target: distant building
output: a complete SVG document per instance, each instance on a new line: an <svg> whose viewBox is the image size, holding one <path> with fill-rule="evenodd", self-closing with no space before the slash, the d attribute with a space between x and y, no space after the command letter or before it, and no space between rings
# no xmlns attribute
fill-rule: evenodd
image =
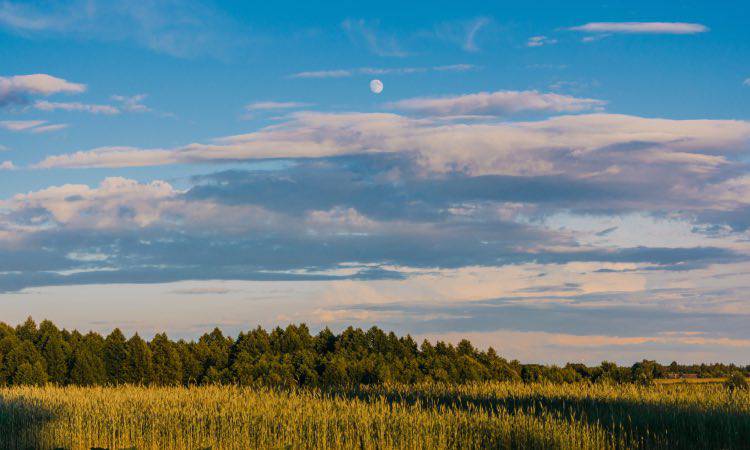
<svg viewBox="0 0 750 450"><path fill-rule="evenodd" d="M666 378L671 379L695 379L699 378L697 373L678 373L670 372L666 374Z"/></svg>

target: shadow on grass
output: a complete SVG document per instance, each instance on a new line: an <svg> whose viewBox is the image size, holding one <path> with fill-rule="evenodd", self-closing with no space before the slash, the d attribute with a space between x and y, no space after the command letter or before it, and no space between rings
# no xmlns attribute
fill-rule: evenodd
<svg viewBox="0 0 750 450"><path fill-rule="evenodd" d="M393 390L355 390L329 392L333 395L341 395L366 401L384 398L391 403L413 404L420 402L423 407L443 407L457 409L474 410L478 408L497 412L503 410L511 414L519 412L541 415L547 412L564 421L582 421L601 427L616 437L623 437L622 442L632 442L633 437L640 444L639 448L700 449L750 449L750 414L707 408L699 404L692 405L640 402L618 399L546 397L540 395L518 396L511 398L449 394L442 395L415 391L407 394Z"/></svg>
<svg viewBox="0 0 750 450"><path fill-rule="evenodd" d="M51 442L49 436L45 436L45 426L56 419L54 412L44 406L38 401L19 398L11 399L5 399L0 396L0 449L21 449L28 450L47 449L64 450L72 448L75 443L67 442ZM137 450L134 448L124 448L119 450ZM91 450L101 449L93 446Z"/></svg>
<svg viewBox="0 0 750 450"><path fill-rule="evenodd" d="M37 402L21 399L7 399L0 397L0 448L15 449L28 449L49 448L42 440L43 426L54 419L54 414Z"/></svg>

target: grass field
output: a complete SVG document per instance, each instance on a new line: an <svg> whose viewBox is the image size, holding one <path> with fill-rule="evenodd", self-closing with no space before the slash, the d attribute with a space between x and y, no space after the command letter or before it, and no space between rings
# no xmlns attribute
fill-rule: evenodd
<svg viewBox="0 0 750 450"><path fill-rule="evenodd" d="M654 380L655 383L660 384L678 384L682 383L693 384L721 384L725 382L727 378L674 378L672 379L658 379Z"/></svg>
<svg viewBox="0 0 750 450"><path fill-rule="evenodd" d="M750 443L750 394L746 391L730 392L718 384L678 384L647 387L624 385L486 383L466 386L379 386L343 391L253 389L236 387L152 388L131 387L101 388L17 387L0 389L0 448L169 448L173 449L224 448L543 448L574 449L627 448L746 448Z"/></svg>

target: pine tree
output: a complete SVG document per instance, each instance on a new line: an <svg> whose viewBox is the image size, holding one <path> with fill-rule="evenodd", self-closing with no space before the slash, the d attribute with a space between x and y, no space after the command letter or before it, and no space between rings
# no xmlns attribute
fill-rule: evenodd
<svg viewBox="0 0 750 450"><path fill-rule="evenodd" d="M69 379L71 383L84 386L97 385L102 385L106 383L107 379L107 375L103 359L100 356L99 345L95 340L86 336L73 351L69 374Z"/></svg>
<svg viewBox="0 0 750 450"><path fill-rule="evenodd" d="M119 329L120 328L116 328L106 337L103 350L103 358L107 376L107 382L111 384L121 384L127 382L127 372L128 360L127 343L125 337Z"/></svg>
<svg viewBox="0 0 750 450"><path fill-rule="evenodd" d="M21 341L12 336L7 336L0 345L2 349L2 370L0 373L0 380L10 384L18 385L25 384L32 384L36 385L43 384L47 381L47 377L44 360L36 348L30 341L26 340Z"/></svg>
<svg viewBox="0 0 750 450"><path fill-rule="evenodd" d="M254 381L254 366L251 355L245 351L241 351L235 359L232 365L232 378L234 382L244 386L251 385Z"/></svg>
<svg viewBox="0 0 750 450"><path fill-rule="evenodd" d="M37 328L36 324L30 315L23 324L16 327L16 337L20 340L25 340L34 343L37 337Z"/></svg>
<svg viewBox="0 0 750 450"><path fill-rule="evenodd" d="M47 372L49 377L49 381L53 383L62 385L67 382L68 360L70 356L70 349L67 343L64 341L59 333L48 333L41 338L41 352L46 364Z"/></svg>
<svg viewBox="0 0 750 450"><path fill-rule="evenodd" d="M156 335L149 345L152 353L153 369L153 380L154 384L167 386L181 384L183 376L180 357L174 345L164 333Z"/></svg>
<svg viewBox="0 0 750 450"><path fill-rule="evenodd" d="M177 342L176 347L182 364L183 374L182 384L187 385L193 385L199 383L204 371L203 367L193 353L193 344L185 342L183 339Z"/></svg>
<svg viewBox="0 0 750 450"><path fill-rule="evenodd" d="M47 375L44 368L44 365L40 360L32 364L25 362L20 365L14 376L13 384L18 385L44 385L47 381Z"/></svg>
<svg viewBox="0 0 750 450"><path fill-rule="evenodd" d="M145 341L136 333L127 342L127 351L128 359L126 369L125 381L129 383L143 385L150 383L153 375L153 368L151 351Z"/></svg>

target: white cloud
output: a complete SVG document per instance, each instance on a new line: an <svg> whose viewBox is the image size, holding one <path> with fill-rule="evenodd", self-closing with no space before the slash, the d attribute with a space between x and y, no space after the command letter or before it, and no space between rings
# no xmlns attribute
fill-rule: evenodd
<svg viewBox="0 0 750 450"><path fill-rule="evenodd" d="M54 124L44 125L48 122L40 120L22 120L20 121L0 121L0 128L15 132L21 132L42 133L56 131L67 128L68 124Z"/></svg>
<svg viewBox="0 0 750 450"><path fill-rule="evenodd" d="M74 83L55 77L45 74L33 74L31 75L21 75L9 77L0 77L0 90L4 91L9 90L16 90L30 93L46 95L63 92L72 93L80 93L85 91L86 86L82 84Z"/></svg>
<svg viewBox="0 0 750 450"><path fill-rule="evenodd" d="M534 36L529 38L527 42L527 47L540 47L546 45L553 45L557 43L557 39L551 38L547 38L549 37L542 35Z"/></svg>
<svg viewBox="0 0 750 450"><path fill-rule="evenodd" d="M245 109L249 111L263 111L267 110L290 109L294 109L308 107L312 105L311 103L297 102L288 102L266 101L261 102L256 102L246 105Z"/></svg>
<svg viewBox="0 0 750 450"><path fill-rule="evenodd" d="M433 67L433 70L441 72L441 71L454 72L462 72L474 70L478 68L478 67L472 64L454 64L450 65L437 66Z"/></svg>
<svg viewBox="0 0 750 450"><path fill-rule="evenodd" d="M86 86L82 84L74 83L55 77L45 74L32 74L30 75L21 75L6 77L0 77L0 106L13 103L24 103L29 95L51 95L57 93L80 93L86 91Z"/></svg>
<svg viewBox="0 0 750 450"><path fill-rule="evenodd" d="M568 29L572 31L578 31L592 33L617 33L640 34L695 34L709 31L709 28L704 25L695 23L673 22L593 22L569 28Z"/></svg>
<svg viewBox="0 0 750 450"><path fill-rule="evenodd" d="M24 120L20 121L0 121L0 127L10 131L24 131L45 123L45 121L37 120Z"/></svg>
<svg viewBox="0 0 750 450"><path fill-rule="evenodd" d="M608 37L613 35L609 33L600 33L602 34L597 34L585 36L581 39L582 44L583 43L590 43L600 41L607 38Z"/></svg>
<svg viewBox="0 0 750 450"><path fill-rule="evenodd" d="M146 94L139 94L132 96L112 95L111 99L120 103L122 109L129 112L142 113L151 111L151 109L145 105L143 103L147 96Z"/></svg>
<svg viewBox="0 0 750 450"><path fill-rule="evenodd" d="M44 133L58 131L68 128L68 124L52 124L48 125L45 125L32 128L29 132L37 134Z"/></svg>
<svg viewBox="0 0 750 450"><path fill-rule="evenodd" d="M72 168L137 167L172 164L180 162L173 150L159 149L141 149L133 147L102 147L96 149L48 157L35 167L42 168Z"/></svg>
<svg viewBox="0 0 750 450"><path fill-rule="evenodd" d="M393 74L398 75L419 73L423 73L429 70L425 68L411 67L407 67L405 68L364 68L358 69L358 73L365 75L386 75Z"/></svg>
<svg viewBox="0 0 750 450"><path fill-rule="evenodd" d="M60 110L67 111L86 112L96 114L114 115L120 113L119 109L109 105L87 104L76 102L60 102L38 101L34 103L34 107L39 110L46 111L53 111Z"/></svg>
<svg viewBox="0 0 750 450"><path fill-rule="evenodd" d="M0 240L20 242L26 237L38 232L57 230L94 230L115 232L123 230L147 229L176 230L200 234L210 230L219 230L223 233L247 233L252 230L265 230L280 229L282 225L276 214L254 205L235 206L200 200L189 200L182 197L183 192L164 181L158 180L146 183L120 177L109 177L93 188L84 184L65 184L23 194L18 194L6 200L0 199ZM67 252L67 258L82 261L80 254L99 254L101 252ZM14 220L14 215L35 214L34 220L18 222ZM297 226L286 222L287 227Z"/></svg>
<svg viewBox="0 0 750 450"><path fill-rule="evenodd" d="M352 71L348 70L322 70L320 71L308 71L296 73L289 76L291 78L310 78L314 79L319 78L340 78L349 77L353 75Z"/></svg>
<svg viewBox="0 0 750 450"><path fill-rule="evenodd" d="M301 72L290 75L289 78L306 78L310 79L331 78L344 78L359 75L405 75L428 72L432 71L437 72L464 72L477 69L477 66L470 64L452 64L450 65L445 65L429 67L406 67L384 68L363 67L359 68L349 69L329 70Z"/></svg>
<svg viewBox="0 0 750 450"><path fill-rule="evenodd" d="M576 112L601 109L606 102L600 100L574 97L566 95L533 91L495 91L449 97L429 97L408 99L394 102L389 105L394 108L434 116L487 115L507 116L527 112Z"/></svg>
<svg viewBox="0 0 750 450"><path fill-rule="evenodd" d="M0 162L0 170L13 170L16 168L14 164L10 161L2 161L4 162Z"/></svg>
<svg viewBox="0 0 750 450"><path fill-rule="evenodd" d="M133 225L144 227L160 219L162 213L163 201L173 198L178 192L165 182L160 181L144 184L124 178L114 177L105 179L98 188L91 188L86 185L69 184L52 187L39 191L14 196L9 202L12 209L42 208L49 211L54 221L72 228L104 229L125 227ZM126 209L129 214L121 214Z"/></svg>

